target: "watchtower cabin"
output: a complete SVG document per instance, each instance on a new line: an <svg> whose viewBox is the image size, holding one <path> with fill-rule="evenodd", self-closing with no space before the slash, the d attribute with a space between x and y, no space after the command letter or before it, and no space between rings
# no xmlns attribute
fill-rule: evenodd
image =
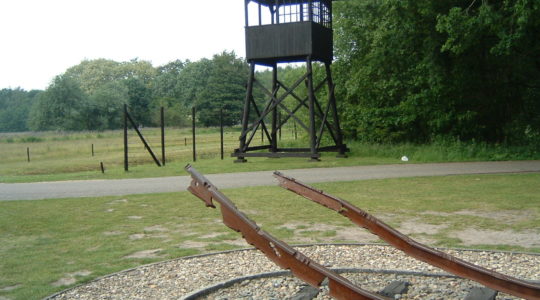
<svg viewBox="0 0 540 300"><path fill-rule="evenodd" d="M333 57L332 0L245 0L246 59L250 65L250 75L248 81L242 121L242 132L240 138L240 147L231 155L237 158L236 162L245 162L247 157L306 157L316 161L320 159L320 152L337 152L339 157L344 157L348 149L343 143L330 67ZM292 121L306 132L310 144L302 148L284 148L278 146L278 133L288 121ZM293 83L286 83L280 80L278 65L284 63L304 63L307 71ZM255 69L258 65L272 68L272 87L266 87L257 79ZM323 66L327 76L320 82L314 82L313 65L314 61ZM263 107L254 100L254 89L260 89L267 98ZM261 132L264 141L265 136L269 144L252 146L256 132ZM324 135L331 137L325 141L332 141L330 145L322 145ZM317 99L317 94L326 100Z"/></svg>

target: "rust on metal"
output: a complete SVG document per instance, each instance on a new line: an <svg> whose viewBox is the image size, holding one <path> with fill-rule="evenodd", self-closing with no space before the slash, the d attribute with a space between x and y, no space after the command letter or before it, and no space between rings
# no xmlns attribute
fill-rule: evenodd
<svg viewBox="0 0 540 300"><path fill-rule="evenodd" d="M324 280L328 278L329 290L329 295L337 299L389 299L384 297L359 288L349 281L332 271L313 261L287 244L275 238L258 227L256 223L251 220L246 216L223 194L202 175L191 166L189 165L185 168L191 175L192 181L188 190L193 194L205 202L206 206L215 208L214 202L219 202L224 224L234 230L241 233L246 241L261 251L276 264L285 269L289 269L294 275L309 284L315 287L320 287Z"/></svg>
<svg viewBox="0 0 540 300"><path fill-rule="evenodd" d="M415 241L404 235L370 214L344 200L335 197L297 181L284 175L279 172L275 172L274 175L278 180L280 186L333 210L348 218L354 223L367 229L396 248L404 252L408 255L461 277L473 280L496 290L527 299L540 299L540 286L478 266L427 246Z"/></svg>

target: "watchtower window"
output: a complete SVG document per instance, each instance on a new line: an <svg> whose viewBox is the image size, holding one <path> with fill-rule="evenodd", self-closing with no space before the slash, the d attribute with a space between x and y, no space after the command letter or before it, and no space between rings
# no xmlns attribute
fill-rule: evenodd
<svg viewBox="0 0 540 300"><path fill-rule="evenodd" d="M332 28L332 23L331 0L308 1L288 0L248 0L246 7L246 27L257 26L311 21L322 25L327 28Z"/></svg>
<svg viewBox="0 0 540 300"><path fill-rule="evenodd" d="M312 5L313 14L312 19L315 23L319 23L328 28L331 28L332 24L332 22L331 13L329 8L328 5L322 2L313 2Z"/></svg>
<svg viewBox="0 0 540 300"><path fill-rule="evenodd" d="M285 23L300 22L307 19L302 13L303 9L303 5L295 4L297 5L283 5L279 7L279 11L277 15L279 16L279 23Z"/></svg>

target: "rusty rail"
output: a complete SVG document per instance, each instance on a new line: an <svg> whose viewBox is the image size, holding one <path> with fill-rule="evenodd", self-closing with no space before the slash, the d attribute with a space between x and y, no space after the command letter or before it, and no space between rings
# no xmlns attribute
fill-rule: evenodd
<svg viewBox="0 0 540 300"><path fill-rule="evenodd" d="M284 175L279 172L275 172L274 175L278 180L280 186L335 211L348 218L354 223L369 230L396 248L415 258L425 262L461 277L470 279L496 290L527 299L540 299L540 286L481 267L460 259L417 242L404 235L370 214L344 200L332 196L295 180Z"/></svg>
<svg viewBox="0 0 540 300"><path fill-rule="evenodd" d="M288 269L296 276L312 286L319 288L324 280L328 279L329 290L330 296L339 299L389 299L359 288L341 276L313 261L298 251L267 233L259 228L256 223L251 220L240 211L237 208L234 204L202 175L195 170L192 166L188 165L186 169L191 175L192 181L188 190L193 194L205 202L206 206L215 208L213 201L219 202L224 224L234 230L241 233L246 241L264 253L270 259L275 263L284 269Z"/></svg>

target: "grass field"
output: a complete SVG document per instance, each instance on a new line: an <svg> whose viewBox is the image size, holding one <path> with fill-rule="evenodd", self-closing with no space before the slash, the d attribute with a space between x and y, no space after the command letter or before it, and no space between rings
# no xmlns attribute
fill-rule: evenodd
<svg viewBox="0 0 540 300"><path fill-rule="evenodd" d="M15 299L38 299L75 284L86 282L96 277L143 264L204 252L246 247L238 234L228 229L221 223L219 211L206 208L202 202L187 192L178 193L113 197L0 202L0 298ZM327 183L314 185L329 193L348 200L422 242L435 246L514 250L540 252L540 174L505 174L376 180L341 183ZM266 231L290 243L341 242L377 242L377 238L350 224L348 220L333 212L278 187L259 187L226 190L222 191Z"/></svg>
<svg viewBox="0 0 540 300"><path fill-rule="evenodd" d="M238 146L239 128L226 128L224 141L225 155L224 161L220 159L220 137L218 129L214 128L197 129L197 162L193 163L192 154L192 138L191 129L170 129L166 130L166 166L161 168L156 166L134 131L129 131L129 172L123 171L123 131L65 133L50 132L34 133L20 133L16 134L0 133L0 183L72 180L129 178L175 176L183 173L182 168L188 163L192 163L203 173L217 173L302 168L402 163L399 159L404 155L408 156L411 163L486 160L540 159L540 150L523 147L506 147L494 145L455 142L426 145L403 144L390 145L365 144L352 141L346 142L351 150L347 159L335 158L333 153L324 153L321 162L309 162L304 158L284 158L280 159L260 158L250 158L246 164L235 164L229 154ZM157 157L161 159L160 130L153 128L143 128L143 133ZM296 140L293 132L290 128L283 131L280 146L307 146L306 136L299 135ZM100 161L104 164L106 171L103 175L100 168ZM262 144L259 135L253 145ZM27 161L27 148L30 152L30 162ZM94 144L94 157L91 151Z"/></svg>

